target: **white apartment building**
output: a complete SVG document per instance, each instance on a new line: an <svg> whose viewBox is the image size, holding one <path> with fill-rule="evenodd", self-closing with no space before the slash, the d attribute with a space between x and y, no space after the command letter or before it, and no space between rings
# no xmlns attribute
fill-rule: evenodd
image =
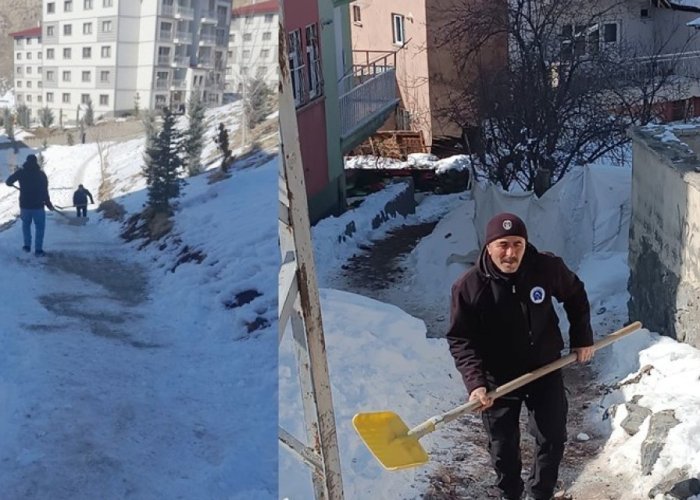
<svg viewBox="0 0 700 500"><path fill-rule="evenodd" d="M228 66L226 70L226 93L242 93L249 78L261 78L273 89L277 89L278 81L278 18L279 4L277 0L269 0L234 9L232 13L228 52Z"/></svg>
<svg viewBox="0 0 700 500"><path fill-rule="evenodd" d="M43 105L42 72L42 56L43 58L41 39L42 31L41 27L35 27L9 34L14 38L13 54L15 99L16 105L24 104L29 108L30 120L36 120L39 110Z"/></svg>
<svg viewBox="0 0 700 500"><path fill-rule="evenodd" d="M44 104L54 110L57 121L70 123L83 114L87 103L91 101L96 117L125 114L133 110L137 99L140 109L170 107L174 110L183 110L192 91L199 91L208 104L218 104L222 101L231 10L229 0L43 0L42 10L43 70Z"/></svg>

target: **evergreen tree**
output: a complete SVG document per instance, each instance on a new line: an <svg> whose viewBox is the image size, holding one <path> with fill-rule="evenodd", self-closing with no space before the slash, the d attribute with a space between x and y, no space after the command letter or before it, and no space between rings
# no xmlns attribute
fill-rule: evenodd
<svg viewBox="0 0 700 500"><path fill-rule="evenodd" d="M40 109L38 113L41 126L44 128L50 128L54 121L54 115L52 110L48 106L44 106L46 107Z"/></svg>
<svg viewBox="0 0 700 500"><path fill-rule="evenodd" d="M221 121L218 128L218 133L216 137L215 136L215 141L223 155L221 166L222 172L228 172L228 168L232 153L229 147L229 143L228 132Z"/></svg>
<svg viewBox="0 0 700 500"><path fill-rule="evenodd" d="M4 124L5 132L12 143L15 139L14 132L14 118L11 113L9 108L4 108L4 116L3 120Z"/></svg>
<svg viewBox="0 0 700 500"><path fill-rule="evenodd" d="M140 117L140 95L137 91L134 97L134 114L136 118Z"/></svg>
<svg viewBox="0 0 700 500"><path fill-rule="evenodd" d="M186 162L187 168L189 175L197 175L201 170L201 155L203 147L204 133L204 124L205 108L198 91L193 91L188 103L188 115L189 127L185 135L185 142L184 142Z"/></svg>
<svg viewBox="0 0 700 500"><path fill-rule="evenodd" d="M262 78L256 78L248 81L244 101L244 110L247 128L251 130L261 123L272 110L272 100L273 92Z"/></svg>
<svg viewBox="0 0 700 500"><path fill-rule="evenodd" d="M91 99L88 99L85 110L85 113L83 117L86 126L93 126L94 124L94 111L92 101Z"/></svg>
<svg viewBox="0 0 700 500"><path fill-rule="evenodd" d="M67 131L66 133L66 137L67 145L69 146L73 146L75 142L74 139L73 135L71 131Z"/></svg>
<svg viewBox="0 0 700 500"><path fill-rule="evenodd" d="M145 162L144 173L147 179L148 191L148 205L157 213L171 213L171 201L179 197L181 187L184 182L179 176L184 164L182 157L182 136L175 126L175 118L167 107L163 115L163 124L161 130L153 136L145 152Z"/></svg>
<svg viewBox="0 0 700 500"><path fill-rule="evenodd" d="M29 128L30 124L30 113L29 109L26 104L19 104L16 109L17 122L21 127L25 128Z"/></svg>

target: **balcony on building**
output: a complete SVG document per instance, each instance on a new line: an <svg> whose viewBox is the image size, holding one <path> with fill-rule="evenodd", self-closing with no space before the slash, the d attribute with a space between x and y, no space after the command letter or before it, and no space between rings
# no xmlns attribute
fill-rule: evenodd
<svg viewBox="0 0 700 500"><path fill-rule="evenodd" d="M171 55L167 54L159 54L157 58L157 64L162 66L165 65L171 65L172 61Z"/></svg>
<svg viewBox="0 0 700 500"><path fill-rule="evenodd" d="M376 132L383 123L387 120L398 104L396 73L396 56L395 52L365 50L354 50L353 55L354 63L350 72L339 81L340 121L341 148L344 153L348 152Z"/></svg>
<svg viewBox="0 0 700 500"><path fill-rule="evenodd" d="M194 20L194 10L193 8L180 5L174 5L174 17L177 19L183 19Z"/></svg>
<svg viewBox="0 0 700 500"><path fill-rule="evenodd" d="M217 40L217 38L215 34L211 33L202 33L199 37L199 44L202 45L215 45Z"/></svg>
<svg viewBox="0 0 700 500"><path fill-rule="evenodd" d="M178 55L176 54L173 59L172 63L170 64L173 66L179 66L184 67L189 66L190 62L190 57L185 55Z"/></svg>
<svg viewBox="0 0 700 500"><path fill-rule="evenodd" d="M170 83L168 79L156 79L155 86L155 88L160 90L167 89L170 87Z"/></svg>
<svg viewBox="0 0 700 500"><path fill-rule="evenodd" d="M218 22L218 17L216 11L212 10L203 10L200 15L201 19L201 23L210 24L217 24Z"/></svg>
<svg viewBox="0 0 700 500"><path fill-rule="evenodd" d="M158 40L160 41L164 41L169 42L173 40L173 36L171 31L169 30L161 30L159 31Z"/></svg>
<svg viewBox="0 0 700 500"><path fill-rule="evenodd" d="M174 38L174 42L178 44L188 44L192 43L193 38L192 33L188 32L177 32Z"/></svg>
<svg viewBox="0 0 700 500"><path fill-rule="evenodd" d="M186 79L181 79L177 80L175 79L171 82L170 89L172 91L186 89L187 85L187 83Z"/></svg>

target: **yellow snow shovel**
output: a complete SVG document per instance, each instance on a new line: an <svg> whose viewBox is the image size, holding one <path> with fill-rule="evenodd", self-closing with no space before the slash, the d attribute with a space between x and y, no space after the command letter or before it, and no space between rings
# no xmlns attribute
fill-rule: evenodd
<svg viewBox="0 0 700 500"><path fill-rule="evenodd" d="M476 410L481 405L477 400L459 406L445 413L432 417L411 430L398 415L390 411L359 413L355 415L352 422L355 429L364 443L385 469L394 470L413 467L427 463L430 457L419 442L420 438L466 413ZM545 375L570 364L576 360L576 354L572 353L531 372L523 375L491 391L488 396L495 399L505 395ZM620 329L593 344L594 351L604 347L640 329L642 325L637 321Z"/></svg>

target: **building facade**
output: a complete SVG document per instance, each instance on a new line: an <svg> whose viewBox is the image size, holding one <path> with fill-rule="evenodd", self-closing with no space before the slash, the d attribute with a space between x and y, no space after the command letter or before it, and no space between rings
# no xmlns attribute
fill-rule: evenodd
<svg viewBox="0 0 700 500"><path fill-rule="evenodd" d="M251 79L261 80L272 89L276 89L279 81L278 62L278 46L279 2L275 0L270 0L242 7L236 8L232 11L226 74L226 93L240 94L244 92L246 86Z"/></svg>
<svg viewBox="0 0 700 500"><path fill-rule="evenodd" d="M24 104L28 108L30 121L35 120L38 114L38 110L43 106L42 69L43 56L41 39L42 33L41 27L36 27L9 34L14 38L13 53L15 100L16 105Z"/></svg>
<svg viewBox="0 0 700 500"><path fill-rule="evenodd" d="M223 95L231 9L229 0L154 0L146 2L135 0L44 0L42 5L41 48L43 59L41 78L43 89L42 104L52 109L60 124L77 122L91 102L95 116L116 116L131 112L135 107L157 109L168 107L182 112L192 92L198 92L209 105L221 104Z"/></svg>

